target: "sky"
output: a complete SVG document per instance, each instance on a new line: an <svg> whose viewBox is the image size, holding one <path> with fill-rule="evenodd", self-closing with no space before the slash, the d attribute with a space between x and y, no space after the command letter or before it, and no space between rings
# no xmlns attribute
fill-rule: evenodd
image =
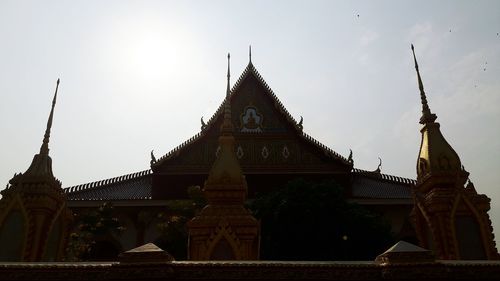
<svg viewBox="0 0 500 281"><path fill-rule="evenodd" d="M291 114L297 119L303 116L304 131L346 157L352 148L356 168L375 170L381 157L383 173L416 179L416 161L420 143L420 98L410 45L414 44L430 108L438 117L443 135L458 153L478 192L492 198L490 215L498 238L500 230L500 1L90 1L42 1L0 0L0 176L0 183L7 184L14 173L25 172L41 145L57 78L61 79L49 147L54 173L65 187L148 169L152 148L158 158L199 131L201 115L207 121L223 100L225 95L226 53L231 52L232 83L236 81L248 63L248 46L252 44L252 62Z"/></svg>

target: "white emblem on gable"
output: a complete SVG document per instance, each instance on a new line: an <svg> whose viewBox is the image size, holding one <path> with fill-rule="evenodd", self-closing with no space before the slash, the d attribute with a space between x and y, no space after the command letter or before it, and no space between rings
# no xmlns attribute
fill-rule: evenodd
<svg viewBox="0 0 500 281"><path fill-rule="evenodd" d="M241 132L262 132L262 128L261 127L263 118L261 114L259 114L256 108L252 106L247 106L249 107L246 107L241 117L241 121L242 125Z"/></svg>

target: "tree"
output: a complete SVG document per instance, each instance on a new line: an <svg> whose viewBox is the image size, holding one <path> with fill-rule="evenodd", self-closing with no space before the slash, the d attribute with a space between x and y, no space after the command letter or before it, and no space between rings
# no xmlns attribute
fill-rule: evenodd
<svg viewBox="0 0 500 281"><path fill-rule="evenodd" d="M154 243L159 247L168 252L177 260L185 260L187 256L188 231L187 233L186 223L192 218L206 205L206 201L199 186L191 186L187 188L189 200L173 201L169 203L167 207L168 211L158 214L158 218L161 222L156 225L161 235Z"/></svg>
<svg viewBox="0 0 500 281"><path fill-rule="evenodd" d="M256 217L261 220L261 258L276 260L372 260L394 242L390 232L390 226L377 215L359 205L345 201L343 189L333 181L314 183L299 179L290 182L280 189L265 195L257 197L250 205Z"/></svg>
<svg viewBox="0 0 500 281"><path fill-rule="evenodd" d="M124 231L124 227L120 224L117 218L113 217L113 207L111 203L105 203L95 210L85 214L75 216L75 224L77 231L70 234L68 245L66 252L66 260L71 261L102 260L116 259L119 253L119 249L112 242L116 236L120 235Z"/></svg>

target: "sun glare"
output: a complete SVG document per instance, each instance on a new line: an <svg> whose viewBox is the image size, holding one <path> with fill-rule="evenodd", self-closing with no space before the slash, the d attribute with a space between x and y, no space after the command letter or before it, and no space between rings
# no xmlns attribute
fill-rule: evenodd
<svg viewBox="0 0 500 281"><path fill-rule="evenodd" d="M139 79L149 83L157 83L166 77L176 72L183 67L181 58L186 57L190 45L188 33L178 26L164 21L144 20L139 23L135 22L126 28L121 27L119 32L115 35L114 44L120 46L114 54L112 54L120 68L120 72L131 79Z"/></svg>

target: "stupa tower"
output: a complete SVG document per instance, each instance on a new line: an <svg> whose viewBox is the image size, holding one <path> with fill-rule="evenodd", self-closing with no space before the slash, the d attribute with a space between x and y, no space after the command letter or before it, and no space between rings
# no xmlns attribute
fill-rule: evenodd
<svg viewBox="0 0 500 281"><path fill-rule="evenodd" d="M61 182L54 177L52 170L52 160L49 154L49 141L57 95L59 80L58 80L40 152L34 156L31 164L25 173L16 174L9 182L5 190L1 191L2 197L0 204L0 260L5 261L54 261L61 260L64 254L66 239L71 218L71 211L67 208L65 195L61 187Z"/></svg>
<svg viewBox="0 0 500 281"><path fill-rule="evenodd" d="M490 208L490 199L485 195L477 194L472 182L468 181L469 174L464 168L458 155L442 134L440 130L440 124L436 122L437 116L431 112L424 89L413 47L412 45L414 59L421 99L422 109L422 115L420 119L422 138L417 163L417 183L413 193L414 201L413 215L417 234L421 244L425 248L432 249L438 259L498 259L491 222L487 212Z"/></svg>
<svg viewBox="0 0 500 281"><path fill-rule="evenodd" d="M194 260L256 260L259 256L259 223L244 206L247 195L247 184L235 152L235 139L233 135L233 126L231 122L230 85L230 78L229 53L228 56L228 67L226 97L224 105L224 113L223 122L220 129L220 135L218 140L220 149L217 157L211 168L203 188L203 192L208 204L201 211L198 215L188 222L189 236L189 259Z"/></svg>

